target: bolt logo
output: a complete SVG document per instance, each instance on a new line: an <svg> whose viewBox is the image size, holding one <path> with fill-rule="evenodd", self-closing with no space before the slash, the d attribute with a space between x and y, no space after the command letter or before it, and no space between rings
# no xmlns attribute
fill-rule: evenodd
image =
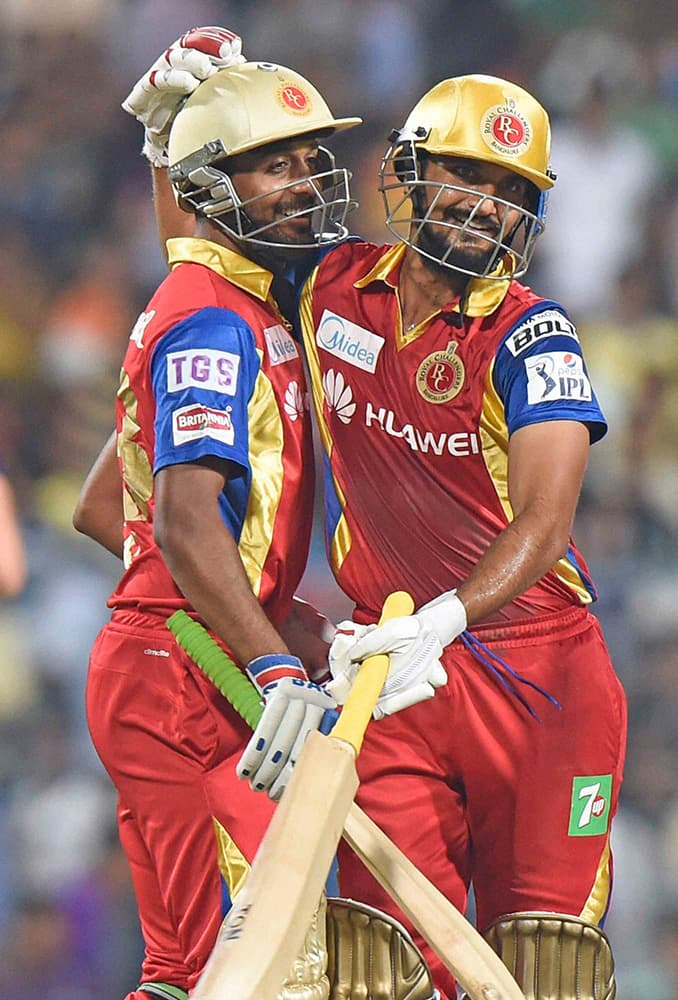
<svg viewBox="0 0 678 1000"><path fill-rule="evenodd" d="M309 113L311 109L311 103L307 95L298 86L291 84L286 84L279 90L279 99L283 107L287 110L299 115L305 115Z"/></svg>
<svg viewBox="0 0 678 1000"><path fill-rule="evenodd" d="M451 340L446 349L429 354L421 363L417 371L416 382L417 388L421 396L429 402L436 404L445 403L456 397L464 384L465 371L463 363L456 353L457 342Z"/></svg>
<svg viewBox="0 0 678 1000"><path fill-rule="evenodd" d="M593 836L607 833L610 813L612 786L612 774L595 776L577 777L573 779L571 805L568 836Z"/></svg>
<svg viewBox="0 0 678 1000"><path fill-rule="evenodd" d="M508 101L506 105L495 106L486 112L481 122L481 134L486 144L496 153L511 156L516 156L526 152L532 142L532 130L528 121L518 110L514 101Z"/></svg>

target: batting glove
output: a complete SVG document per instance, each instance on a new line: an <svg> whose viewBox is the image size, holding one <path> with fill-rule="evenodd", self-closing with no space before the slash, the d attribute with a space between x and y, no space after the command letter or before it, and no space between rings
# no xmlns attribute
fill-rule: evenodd
<svg viewBox="0 0 678 1000"><path fill-rule="evenodd" d="M251 661L246 668L249 676L262 692L265 702L264 712L236 767L238 777L248 779L254 791L267 791L270 798L277 802L283 794L308 733L316 729L328 734L338 717L337 703L333 696L307 678L300 660L288 654L270 654Z"/></svg>
<svg viewBox="0 0 678 1000"><path fill-rule="evenodd" d="M242 42L240 36L224 28L208 26L191 29L174 42L153 64L147 72L139 79L121 106L124 110L135 117L145 127L145 138L142 153L156 168L168 165L167 146L171 125L184 99L196 89L200 83L219 70L246 61L241 53Z"/></svg>
<svg viewBox="0 0 678 1000"><path fill-rule="evenodd" d="M447 674L440 660L443 648L466 628L466 610L454 592L447 592L425 605L414 615L395 618L381 626L363 626L350 622L341 622L329 652L329 663L333 679L326 687L342 705L357 675L360 663L369 656L386 652L390 658L389 673L373 713L375 720L390 715L433 697L436 689L447 683Z"/></svg>

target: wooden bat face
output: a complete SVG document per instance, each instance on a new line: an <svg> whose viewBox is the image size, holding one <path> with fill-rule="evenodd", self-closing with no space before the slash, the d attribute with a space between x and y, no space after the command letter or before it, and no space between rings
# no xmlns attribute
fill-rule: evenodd
<svg viewBox="0 0 678 1000"><path fill-rule="evenodd" d="M370 657L363 665L331 737L315 732L309 735L293 771L291 779L260 846L244 886L223 923L215 947L193 994L194 1000L276 1000L280 987L300 950L328 874L349 811L359 784L355 764L357 751L388 672L388 656ZM399 593L388 597L380 621L411 613L413 606L410 596Z"/></svg>
<svg viewBox="0 0 678 1000"><path fill-rule="evenodd" d="M374 823L353 803L346 818L343 835L366 866L404 912L473 1000L524 1000L524 996L498 956L465 918L418 870ZM181 611L168 618L168 625L180 645L195 661L248 723L254 728L262 712L259 692L202 627ZM233 986L234 992L224 993L224 972L228 942L240 939L247 927L254 899L259 891L250 878L235 904L243 907L222 930L194 996L198 1000L236 1000L258 995L259 981ZM279 893L296 890L301 900L310 899L313 909L320 893L312 895L303 880L307 872L306 842L302 842L302 877L295 882L286 877L286 869L274 860L273 874L261 878L279 876L281 884L269 885L271 900ZM248 939L254 966L271 943L271 931L276 925L276 916L269 910L261 938L256 939L262 924L250 924L253 940ZM323 764L330 769L322 778L323 792L333 793L327 782L339 763L351 773L352 754L350 762L343 753ZM262 970L264 989L269 989L265 976L278 976L278 969ZM332 825L325 839L335 842L336 827ZM325 867L326 856L315 858L315 866ZM322 774L316 767L308 778L309 783ZM302 939L310 920L300 920ZM339 778L347 790L349 779L344 772ZM302 828L306 820L299 812L296 822ZM288 974L292 958L277 983ZM319 793L315 790L313 803L317 802ZM318 817L314 813L310 821L315 823ZM251 893L242 897L248 885ZM265 883L260 891L266 893Z"/></svg>

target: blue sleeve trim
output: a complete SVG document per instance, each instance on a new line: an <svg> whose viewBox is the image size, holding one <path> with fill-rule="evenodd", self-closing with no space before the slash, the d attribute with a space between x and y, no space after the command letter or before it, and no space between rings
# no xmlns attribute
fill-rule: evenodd
<svg viewBox="0 0 678 1000"><path fill-rule="evenodd" d="M551 420L573 420L586 424L592 443L603 437L607 429L607 424L591 385L575 328L560 305L552 300L544 300L527 309L504 336L498 349L492 375L494 388L503 403L507 427L509 434L524 426Z"/></svg>
<svg viewBox="0 0 678 1000"><path fill-rule="evenodd" d="M249 438L247 409L260 367L253 330L238 314L231 310L208 307L192 314L168 330L156 343L150 363L150 372L156 405L154 473L169 465L191 462L207 456L222 458L235 463L249 473Z"/></svg>

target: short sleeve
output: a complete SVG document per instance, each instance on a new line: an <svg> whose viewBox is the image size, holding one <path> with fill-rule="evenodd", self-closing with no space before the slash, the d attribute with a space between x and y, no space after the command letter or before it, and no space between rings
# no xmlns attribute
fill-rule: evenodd
<svg viewBox="0 0 678 1000"><path fill-rule="evenodd" d="M503 403L509 435L523 426L553 420L575 420L587 424L592 443L603 437L608 427L589 379L576 329L565 313L555 304L541 302L538 306L523 315L502 341L496 356L493 374L494 386Z"/></svg>
<svg viewBox="0 0 678 1000"><path fill-rule="evenodd" d="M193 313L165 333L155 347L151 363L151 377L156 406L154 474L166 466L195 461L208 455L226 459L248 470L248 406L260 367L253 331L234 311L210 307Z"/></svg>

